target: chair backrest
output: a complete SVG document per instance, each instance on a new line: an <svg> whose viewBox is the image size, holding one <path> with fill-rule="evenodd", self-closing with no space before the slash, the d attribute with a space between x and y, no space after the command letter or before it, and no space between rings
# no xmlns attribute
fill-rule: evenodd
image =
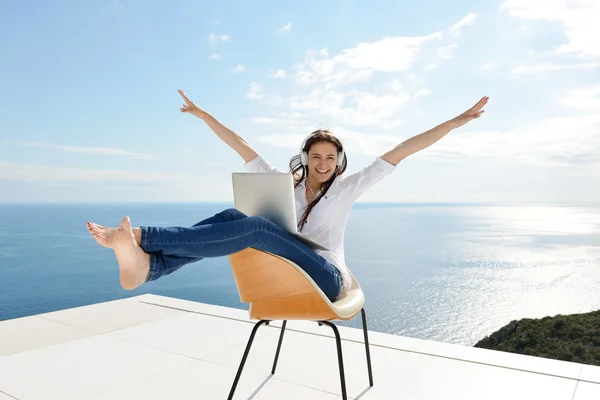
<svg viewBox="0 0 600 400"><path fill-rule="evenodd" d="M311 293L315 290L311 282L304 277L301 270L292 262L274 254L249 248L229 256L236 285L242 302L251 302Z"/></svg>

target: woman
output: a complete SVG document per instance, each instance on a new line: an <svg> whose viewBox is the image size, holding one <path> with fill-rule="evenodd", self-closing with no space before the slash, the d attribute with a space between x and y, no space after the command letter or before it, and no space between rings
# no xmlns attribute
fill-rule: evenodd
<svg viewBox="0 0 600 400"><path fill-rule="evenodd" d="M301 145L300 153L290 160L290 169L294 176L298 229L313 240L325 246L329 251L311 249L265 218L257 216L247 216L235 209L227 209L191 227L146 227L132 228L129 217L124 218L119 228L107 228L88 221L87 228L99 244L114 250L120 270L120 283L124 289L129 290L173 272L185 265L209 257L226 256L250 247L276 254L292 261L305 270L330 299L335 300L344 288L350 285L349 273L345 265L343 239L346 225L352 205L359 196L392 171L402 159L433 144L451 131L480 116L489 97L483 97L476 105L462 114L430 130L405 141L375 160L372 164L349 176L343 176L348 162L342 143L327 130L314 131ZM244 159L246 169L253 172L279 172L253 150L247 142L192 102L182 91L178 90L185 102L180 111L200 118L226 143Z"/></svg>

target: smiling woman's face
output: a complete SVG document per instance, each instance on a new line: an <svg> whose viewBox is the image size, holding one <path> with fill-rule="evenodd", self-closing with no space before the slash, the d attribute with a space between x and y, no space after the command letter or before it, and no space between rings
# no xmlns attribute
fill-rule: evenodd
<svg viewBox="0 0 600 400"><path fill-rule="evenodd" d="M311 181L322 183L327 181L331 177L335 170L337 161L338 152L336 147L334 144L327 142L317 142L311 146L308 152L308 175L312 178Z"/></svg>

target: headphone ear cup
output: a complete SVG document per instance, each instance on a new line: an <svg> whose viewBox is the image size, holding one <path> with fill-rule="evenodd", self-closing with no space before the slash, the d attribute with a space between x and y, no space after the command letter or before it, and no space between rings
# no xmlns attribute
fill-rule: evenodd
<svg viewBox="0 0 600 400"><path fill-rule="evenodd" d="M300 154L300 160L302 165L307 166L308 164L308 156L306 152L304 151L303 150Z"/></svg>
<svg viewBox="0 0 600 400"><path fill-rule="evenodd" d="M342 152L338 152L337 165L339 167L341 167L342 166L345 153L343 150Z"/></svg>

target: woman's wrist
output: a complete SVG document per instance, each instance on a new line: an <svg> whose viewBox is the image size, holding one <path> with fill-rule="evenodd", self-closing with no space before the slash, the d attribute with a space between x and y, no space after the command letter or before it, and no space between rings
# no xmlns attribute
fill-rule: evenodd
<svg viewBox="0 0 600 400"><path fill-rule="evenodd" d="M193 114L197 117L206 122L209 117L212 117L207 112L203 110L200 110Z"/></svg>

